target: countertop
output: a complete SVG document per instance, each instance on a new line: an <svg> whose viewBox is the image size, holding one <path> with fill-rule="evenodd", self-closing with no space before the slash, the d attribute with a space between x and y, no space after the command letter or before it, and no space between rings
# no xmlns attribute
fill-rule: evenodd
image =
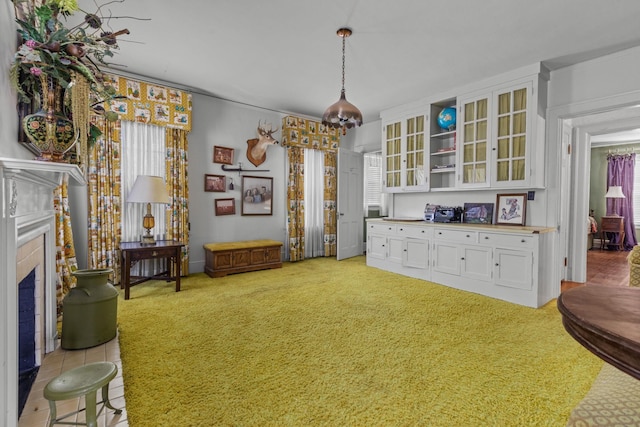
<svg viewBox="0 0 640 427"><path fill-rule="evenodd" d="M431 227L447 227L452 228L459 227L467 229L471 228L486 231L502 231L514 233L533 234L539 234L555 232L557 228L551 227L529 226L503 225L485 224L463 223L445 223L426 221L415 218L404 218L398 217L396 218L377 218L367 219L367 223L391 223Z"/></svg>

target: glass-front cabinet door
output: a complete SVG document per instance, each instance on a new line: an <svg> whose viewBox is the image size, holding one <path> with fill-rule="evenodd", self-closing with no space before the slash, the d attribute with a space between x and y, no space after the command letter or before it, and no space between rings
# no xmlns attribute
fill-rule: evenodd
<svg viewBox="0 0 640 427"><path fill-rule="evenodd" d="M384 154L385 168L384 181L383 185L386 190L391 192L400 189L401 185L402 143L402 136L401 129L402 121L386 124L384 132Z"/></svg>
<svg viewBox="0 0 640 427"><path fill-rule="evenodd" d="M405 178L404 185L408 188L416 188L426 186L425 165L425 115L419 115L417 116L406 118L406 159Z"/></svg>
<svg viewBox="0 0 640 427"><path fill-rule="evenodd" d="M528 112L529 95L532 91L530 84L523 87L521 86L512 90L496 91L494 97L496 117L495 128L496 135L495 139L496 143L495 150L493 184L499 186L512 184L519 185L525 184L528 178L527 154L530 149L529 132L529 126L530 120Z"/></svg>
<svg viewBox="0 0 640 427"><path fill-rule="evenodd" d="M384 179L383 187L386 192L413 191L428 191L427 178L427 173L428 168L425 143L427 137L425 131L427 120L426 114L408 116L398 121L391 121L385 124L382 129L383 137Z"/></svg>
<svg viewBox="0 0 640 427"><path fill-rule="evenodd" d="M489 124L490 96L483 96L473 99L461 99L461 124L459 128L461 144L458 149L459 181L461 187L480 187L489 185L488 156L491 137Z"/></svg>

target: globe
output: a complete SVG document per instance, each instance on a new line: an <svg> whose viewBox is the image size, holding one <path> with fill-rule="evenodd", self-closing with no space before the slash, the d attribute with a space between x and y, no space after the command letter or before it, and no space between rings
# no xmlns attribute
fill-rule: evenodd
<svg viewBox="0 0 640 427"><path fill-rule="evenodd" d="M437 123L442 129L450 131L455 129L456 121L456 109L452 107L446 107L441 111L437 117Z"/></svg>

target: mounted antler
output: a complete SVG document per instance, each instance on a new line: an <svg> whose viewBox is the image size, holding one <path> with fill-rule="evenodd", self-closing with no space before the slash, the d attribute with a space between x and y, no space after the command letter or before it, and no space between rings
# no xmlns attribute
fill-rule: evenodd
<svg viewBox="0 0 640 427"><path fill-rule="evenodd" d="M260 120L257 128L258 138L247 140L248 147L247 152L247 157L250 162L256 166L258 166L266 160L266 151L269 145L278 144L277 140L273 138L272 134L276 132L278 129L272 129L271 123L267 129L267 122L262 126Z"/></svg>

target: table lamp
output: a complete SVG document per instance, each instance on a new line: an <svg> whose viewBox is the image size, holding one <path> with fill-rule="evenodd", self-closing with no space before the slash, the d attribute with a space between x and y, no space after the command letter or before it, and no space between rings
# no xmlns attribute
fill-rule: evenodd
<svg viewBox="0 0 640 427"><path fill-rule="evenodd" d="M155 221L151 211L151 203L169 203L171 200L166 188L163 178L158 176L139 175L136 180L127 198L127 202L147 203L147 212L143 219L143 226L146 230L146 234L141 238L141 244L148 245L155 245L156 242L150 230L155 226Z"/></svg>
<svg viewBox="0 0 640 427"><path fill-rule="evenodd" d="M626 198L622 191L622 187L620 186L610 186L606 194L605 193L605 198L609 198L614 199L613 202L613 216L619 216L617 212L617 199L622 199Z"/></svg>

